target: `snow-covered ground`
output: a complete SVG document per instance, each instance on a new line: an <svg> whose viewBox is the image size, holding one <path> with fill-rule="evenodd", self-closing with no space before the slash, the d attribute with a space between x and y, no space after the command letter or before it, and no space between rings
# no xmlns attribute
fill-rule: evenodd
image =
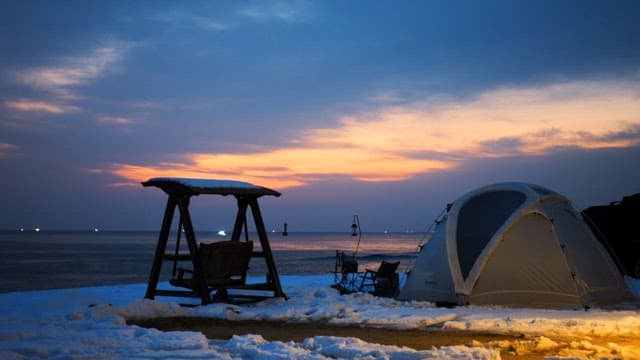
<svg viewBox="0 0 640 360"><path fill-rule="evenodd" d="M499 349L527 346L537 349L558 349L559 357L574 356L608 358L640 358L640 336L640 306L631 306L625 310L607 310L571 311L485 307L438 308L427 302L402 302L364 294L340 295L330 287L332 276L317 275L313 276L283 276L281 280L290 300L272 299L249 305L214 304L205 307L185 308L164 299L157 301L142 300L146 284L10 293L0 294L0 359L51 358L55 359L166 358L276 358L326 359L331 358L412 359L435 358L470 359L500 359ZM318 321L335 324L348 324L399 329L424 329L436 326L440 328L525 334L524 340L506 343L443 347L426 351L417 351L408 348L367 343L355 338L317 336L301 342L266 341L258 335L236 336L229 341L209 340L200 332L166 332L127 325L125 319L157 317L161 316L194 316L238 320L277 320L295 322ZM614 340L596 344L592 338L628 339L620 344ZM636 294L640 294L640 281L627 279ZM556 339L569 339L563 344Z"/></svg>

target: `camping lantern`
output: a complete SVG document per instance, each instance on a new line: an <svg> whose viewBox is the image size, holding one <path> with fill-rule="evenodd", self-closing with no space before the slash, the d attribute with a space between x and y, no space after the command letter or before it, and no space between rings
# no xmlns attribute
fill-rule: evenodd
<svg viewBox="0 0 640 360"><path fill-rule="evenodd" d="M353 256L355 257L357 255L362 234L361 227L358 216L357 214L353 216L353 221L351 226L352 230L352 236L358 236L358 239L355 251Z"/></svg>

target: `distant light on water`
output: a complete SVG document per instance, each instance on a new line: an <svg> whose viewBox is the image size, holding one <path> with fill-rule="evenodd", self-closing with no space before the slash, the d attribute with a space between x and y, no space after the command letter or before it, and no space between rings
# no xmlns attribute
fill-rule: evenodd
<svg viewBox="0 0 640 360"><path fill-rule="evenodd" d="M99 229L98 228L94 228L93 231L94 232L99 232Z"/></svg>
<svg viewBox="0 0 640 360"><path fill-rule="evenodd" d="M39 226L38 228L37 226L34 230L36 231L34 232L39 232L40 230Z"/></svg>
<svg viewBox="0 0 640 360"><path fill-rule="evenodd" d="M41 232L35 232L35 226L27 225L21 233L0 231L0 243L14 255L3 258L3 272L0 278L0 292L57 288L114 284L124 284L123 279L131 283L146 283L158 238L157 231L115 231L99 228L99 233L93 233L94 227L87 227L82 231L57 231L41 227ZM269 240L275 259L279 274L326 274L334 268L336 249L352 252L356 244L349 231L341 232L293 232L286 236L272 236ZM413 263L417 246L423 235L413 235L376 232L363 234L359 252L362 257L357 260L362 268L376 268L382 260L401 261L399 269L405 270ZM225 231L228 237L221 237L216 233L223 228L214 226L211 231L203 231L199 240L209 242L229 240L231 233ZM266 268L264 262L256 261L250 265L249 275L264 279ZM86 263L101 264L90 271L79 271ZM250 231L251 240L258 246L255 232ZM170 241L174 244L177 233L173 233ZM55 271L51 271L52 264L56 264ZM172 269L163 267L169 274ZM180 244L185 245L183 235ZM31 280L14 281L27 278ZM172 243L170 249L175 250Z"/></svg>
<svg viewBox="0 0 640 360"><path fill-rule="evenodd" d="M226 230L221 230L216 233L220 236L225 236L227 235L225 231Z"/></svg>

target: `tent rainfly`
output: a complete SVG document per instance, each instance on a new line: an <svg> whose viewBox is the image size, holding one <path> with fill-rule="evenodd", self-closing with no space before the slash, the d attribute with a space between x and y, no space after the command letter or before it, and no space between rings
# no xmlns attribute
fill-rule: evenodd
<svg viewBox="0 0 640 360"><path fill-rule="evenodd" d="M498 305L518 307L583 308L616 304L633 298L613 260L568 200L559 194L541 186L514 182L490 185L471 192L454 201L434 224L428 240L421 250L398 297L403 300L424 300L444 304L458 304Z"/></svg>

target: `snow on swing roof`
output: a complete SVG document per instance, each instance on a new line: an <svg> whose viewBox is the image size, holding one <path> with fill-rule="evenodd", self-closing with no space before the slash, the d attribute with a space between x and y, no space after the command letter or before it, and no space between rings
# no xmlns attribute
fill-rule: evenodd
<svg viewBox="0 0 640 360"><path fill-rule="evenodd" d="M196 195L203 194L234 195L252 195L261 196L265 195L280 196L281 193L271 189L246 182L231 180L207 179L184 178L164 177L156 177L141 183L144 186L155 186L161 188L166 192L178 190L189 192Z"/></svg>

